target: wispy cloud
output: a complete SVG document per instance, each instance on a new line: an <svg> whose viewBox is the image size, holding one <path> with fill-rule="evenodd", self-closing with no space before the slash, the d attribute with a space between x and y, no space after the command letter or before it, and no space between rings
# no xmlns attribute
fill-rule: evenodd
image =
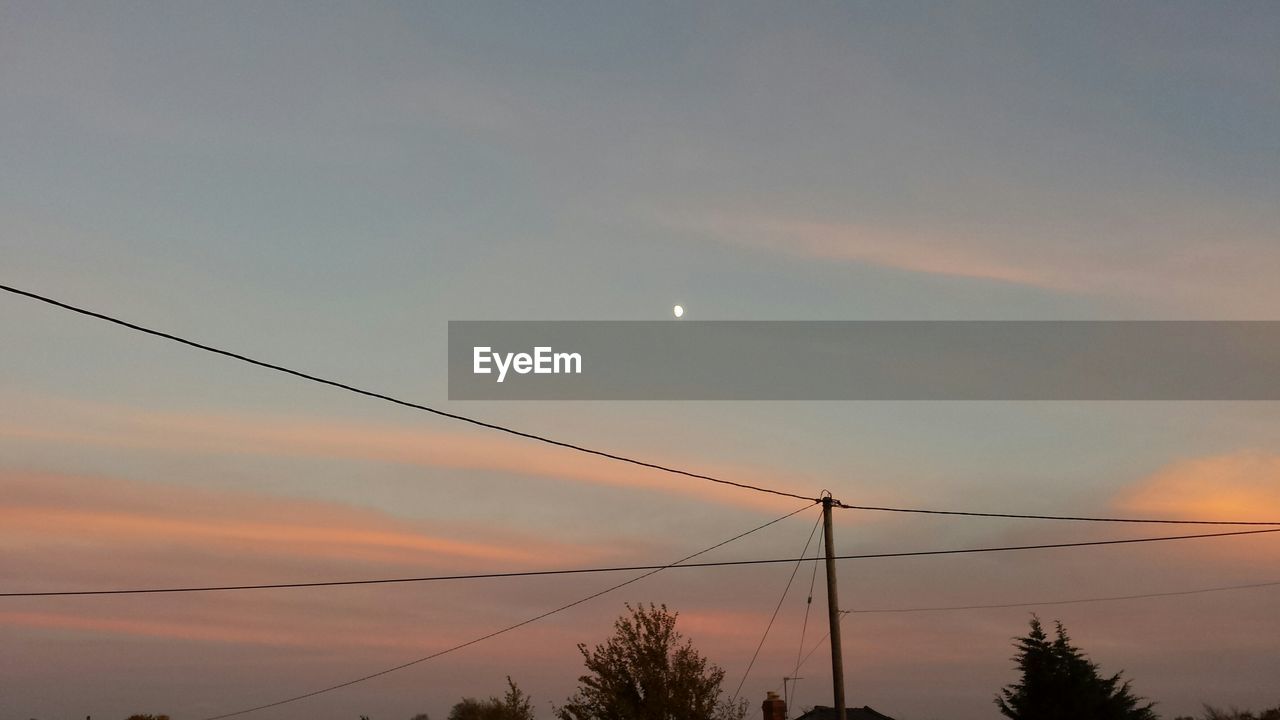
<svg viewBox="0 0 1280 720"><path fill-rule="evenodd" d="M174 413L124 407L114 408L67 402L66 411L58 424L41 425L34 421L0 423L0 436L29 440L128 448L181 450L229 454L254 454L296 457L339 458L462 470L489 471L708 499L748 508L778 510L780 498L651 470L497 434L300 418ZM805 477L728 463L668 458L668 464L692 468L710 475L806 494L823 484L815 480L805 485Z"/></svg>
<svg viewBox="0 0 1280 720"><path fill-rule="evenodd" d="M910 223L881 218L858 222L818 215L809 216L754 208L651 211L641 213L670 229L694 234L725 245L825 262L842 262L935 276L981 280L1059 293L1145 299L1160 307L1192 313L1217 312L1237 316L1273 317L1274 285L1270 280L1280 263L1270 222L1247 205L1234 209L1201 206L1195 198L1187 198L1185 207L1153 207L1144 215L1133 209L1124 217L1052 223L1040 228L1032 221L987 227L972 222L948 224L937 217ZM1152 252L1147 238L1159 236L1160 252Z"/></svg>
<svg viewBox="0 0 1280 720"><path fill-rule="evenodd" d="M595 539L578 545L521 534L518 530L484 527L495 542L474 541L480 530L456 523L456 534L433 533L409 520L337 503L276 497L269 494L91 476L78 476L0 470L0 546L10 550L1 576L6 590L59 590L373 578L388 576L583 565L609 561L650 562L635 549ZM285 648L370 648L383 662L468 640L531 615L530 605L547 609L620 581L613 575L520 580L517 585L470 582L332 588L319 591L269 591L133 596L87 602L82 598L11 598L0 605L0 626L16 631ZM502 643L507 658L542 656L552 649L571 660L581 632L578 625L551 622ZM758 612L737 615L711 604L693 615L697 632L723 640L740 623L758 624ZM747 574L730 572L724 578L741 583ZM609 615L614 609L598 603L593 611Z"/></svg>
<svg viewBox="0 0 1280 720"><path fill-rule="evenodd" d="M955 236L943 237L887 227L753 214L736 215L714 213L677 222L687 228L704 231L725 243L820 260L853 262L926 274L979 279L1057 290L1080 289L1062 275L1049 272L1043 267L979 248Z"/></svg>
<svg viewBox="0 0 1280 720"><path fill-rule="evenodd" d="M2 579L6 590L22 591L231 584L346 579L584 565L631 554L611 543L562 543L513 530L485 528L489 541L476 540L480 527L454 522L451 534L430 531L416 522L375 511L321 501L280 498L268 494L135 481L107 477L0 471L0 545L7 553ZM490 595L492 586L457 584L362 586L305 592L271 591L121 598L123 602L88 602L10 598L0 608L0 626L215 643L284 646L342 645L347 647L422 648L465 639L509 617L508 602L517 602L519 595ZM463 624L453 617L473 617Z"/></svg>
<svg viewBox="0 0 1280 720"><path fill-rule="evenodd" d="M7 471L0 473L0 539L11 546L56 553L73 547L62 560L41 574L77 576L61 563L86 564L76 557L93 558L89 564L111 557L116 564L111 570L125 570L131 557L142 561L156 553L189 552L212 558L238 558L239 568L253 575L255 565L284 563L372 570L382 568L524 567L569 558L581 561L600 557L612 551L600 546L576 546L503 531L503 543L479 541L464 526L454 535L429 532L417 523L381 512L320 501L279 498L267 494L131 481L105 477L86 477ZM91 575L101 575L102 569L85 569ZM211 563L222 576L223 566Z"/></svg>

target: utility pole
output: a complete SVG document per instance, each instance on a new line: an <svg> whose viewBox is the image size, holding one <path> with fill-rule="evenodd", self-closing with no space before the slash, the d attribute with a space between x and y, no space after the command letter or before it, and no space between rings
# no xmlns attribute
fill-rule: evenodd
<svg viewBox="0 0 1280 720"><path fill-rule="evenodd" d="M842 647L840 629L840 611L838 597L833 538L832 517L833 498L828 494L822 496L823 512L825 560L829 622L833 689L834 693L834 705L837 720L845 720L846 714Z"/></svg>

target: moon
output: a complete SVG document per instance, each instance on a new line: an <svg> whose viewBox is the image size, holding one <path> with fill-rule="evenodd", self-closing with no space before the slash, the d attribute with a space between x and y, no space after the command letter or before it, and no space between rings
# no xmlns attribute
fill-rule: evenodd
<svg viewBox="0 0 1280 720"><path fill-rule="evenodd" d="M676 318L681 318L684 314L684 308L681 304L676 304L673 308L673 313Z"/></svg>

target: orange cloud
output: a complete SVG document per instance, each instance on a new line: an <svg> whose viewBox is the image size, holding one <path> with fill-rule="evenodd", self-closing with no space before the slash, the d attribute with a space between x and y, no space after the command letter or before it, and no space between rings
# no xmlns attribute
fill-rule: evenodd
<svg viewBox="0 0 1280 720"><path fill-rule="evenodd" d="M1147 478L1123 494L1118 500L1119 506L1128 511L1149 515L1185 519L1227 519L1261 521L1280 521L1280 456L1252 452L1187 460L1176 463Z"/></svg>
<svg viewBox="0 0 1280 720"><path fill-rule="evenodd" d="M78 511L47 507L0 506L0 521L4 526L4 535L21 534L56 533L63 537L90 537L124 543L131 542L196 544L218 542L239 547L260 548L269 552L282 551L324 557L406 562L432 556L493 560L517 563L531 563L543 556L537 552L434 537L411 532L380 531L362 528L300 523L249 522L217 519L163 518L137 513Z"/></svg>
<svg viewBox="0 0 1280 720"><path fill-rule="evenodd" d="M451 613L445 618L381 608L375 597L363 598L355 610L365 616L364 621L353 621L349 614L353 608L336 606L311 597L304 610L290 604L258 601L250 605L227 606L208 599L147 607L137 604L119 604L109 607L79 605L68 609L8 610L0 607L0 626L41 631L62 631L123 637L139 637L188 642L277 647L312 648L318 647L365 648L395 650L398 656L438 649L464 642L504 624L502 620L478 621ZM567 628L543 626L503 644L505 655L537 653L541 643L566 650L574 646Z"/></svg>
<svg viewBox="0 0 1280 720"><path fill-rule="evenodd" d="M758 634L768 619L770 608L762 608L757 611L739 611L719 609L703 611L693 610L679 610L677 629L687 635L701 637L715 636L738 639L743 643L753 643L758 640Z"/></svg>
<svg viewBox="0 0 1280 720"><path fill-rule="evenodd" d="M587 564L618 554L618 547L596 542L581 546L542 539L510 529L493 529L488 542L473 541L474 528L454 523L455 535L424 531L417 523L385 513L328 502L282 498L259 493L131 481L112 478L0 471L0 545L6 554L0 581L6 591L25 591L351 579ZM494 583L452 583L348 587L317 591L280 590L209 594L128 596L85 603L82 598L8 598L0 602L0 626L200 642L281 646L319 646L386 648L412 652L467 640L528 614L519 605L524 592L550 594L551 604L562 601L552 585L529 579L496 593Z"/></svg>
<svg viewBox="0 0 1280 720"><path fill-rule="evenodd" d="M597 548L565 545L506 532L501 544L427 533L411 522L379 512L325 502L279 498L269 495L110 479L10 472L0 474L0 541L29 548L87 542L99 551L126 552L133 548L154 549L194 548L203 553L221 553L257 557L318 558L330 562L346 560L410 566L469 565L481 560L490 565L544 565L554 557L596 558L607 552Z"/></svg>
<svg viewBox="0 0 1280 720"><path fill-rule="evenodd" d="M0 435L19 439L131 448L192 450L216 453L352 459L461 470L492 471L597 485L647 490L706 499L754 509L777 510L785 499L661 472L486 431L446 431L398 426L328 421L301 418L169 413L137 409L64 403L57 427L40 427L29 421L0 424ZM753 467L672 460L672 464L697 468L707 474L809 495L816 491L797 483L793 473L772 473ZM814 481L806 484L818 488L822 483Z"/></svg>

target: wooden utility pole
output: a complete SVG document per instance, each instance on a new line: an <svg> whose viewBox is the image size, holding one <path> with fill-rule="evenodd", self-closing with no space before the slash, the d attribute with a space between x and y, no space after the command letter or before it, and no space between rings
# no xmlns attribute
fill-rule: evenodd
<svg viewBox="0 0 1280 720"><path fill-rule="evenodd" d="M837 720L845 720L845 692L843 672L843 659L840 629L840 611L838 599L837 582L834 554L832 519L833 498L828 494L822 498L823 510L824 539L831 656L834 705Z"/></svg>

